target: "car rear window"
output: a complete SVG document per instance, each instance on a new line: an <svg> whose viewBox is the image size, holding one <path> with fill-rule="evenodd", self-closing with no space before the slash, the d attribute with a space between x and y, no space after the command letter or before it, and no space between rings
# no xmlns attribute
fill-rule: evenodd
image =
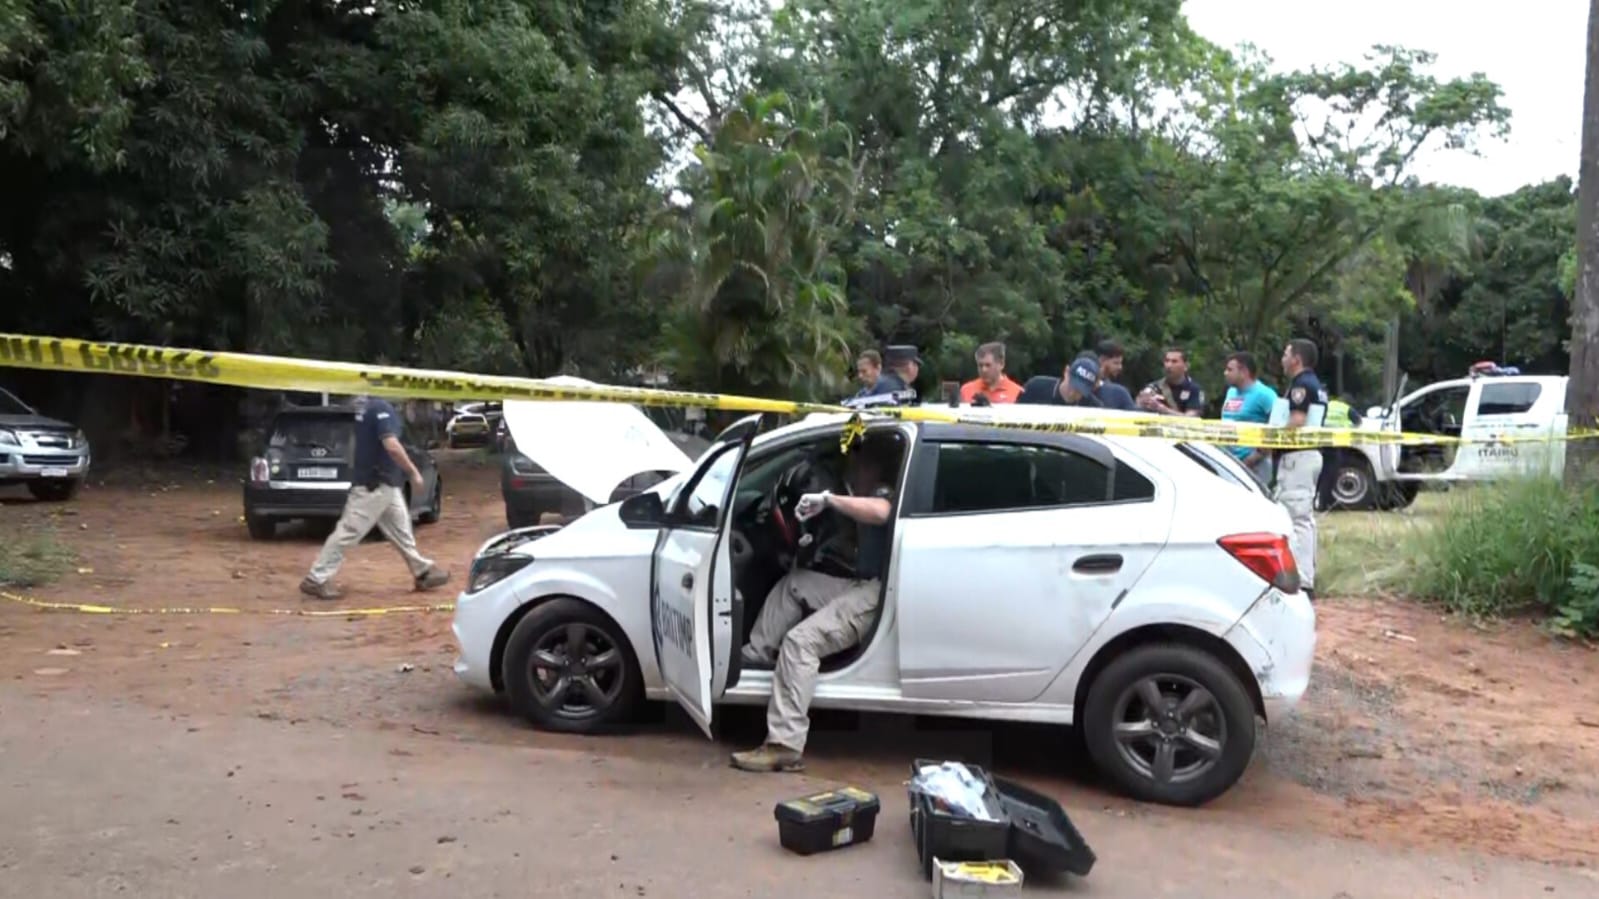
<svg viewBox="0 0 1599 899"><path fill-rule="evenodd" d="M309 448L322 447L335 454L341 454L353 449L354 435L354 420L348 418L328 416L281 416L277 419L269 442L271 446L283 448Z"/></svg>
<svg viewBox="0 0 1599 899"><path fill-rule="evenodd" d="M1245 471L1241 472L1221 459L1208 453L1192 443L1178 443L1177 447L1181 453L1201 467L1218 477L1244 487L1258 491L1260 487L1259 482Z"/></svg>

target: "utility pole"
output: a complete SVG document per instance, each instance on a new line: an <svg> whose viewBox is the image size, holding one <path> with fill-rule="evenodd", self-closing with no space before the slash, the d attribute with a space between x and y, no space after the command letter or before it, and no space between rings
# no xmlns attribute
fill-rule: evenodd
<svg viewBox="0 0 1599 899"><path fill-rule="evenodd" d="M1573 332L1570 347L1570 379L1567 396L1568 429L1594 428L1599 407L1599 0L1590 0L1586 51L1586 79L1582 121L1578 208L1578 271L1573 308ZM1593 441L1581 440L1567 444L1565 477L1569 484L1599 476L1593 463L1599 458L1599 448Z"/></svg>

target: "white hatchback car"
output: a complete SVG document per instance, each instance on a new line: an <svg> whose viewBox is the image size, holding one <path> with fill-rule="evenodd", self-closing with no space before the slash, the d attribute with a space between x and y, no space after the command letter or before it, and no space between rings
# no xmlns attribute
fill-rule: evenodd
<svg viewBox="0 0 1599 899"><path fill-rule="evenodd" d="M870 423L863 443L898 467L879 617L856 648L824 660L813 705L821 707L1075 725L1102 773L1133 797L1172 804L1201 804L1225 792L1242 774L1254 753L1258 718L1272 720L1296 704L1309 684L1316 622L1287 541L1291 521L1232 456L1218 447L1149 438L1108 438L1014 429L883 420ZM455 609L456 673L470 685L507 694L513 706L542 728L591 733L626 720L640 700L674 697L708 734L717 703L766 704L773 675L741 663L740 650L771 587L807 550L791 511L799 493L839 484L845 416L816 416L763 434L755 415L725 431L691 469L623 502L598 508L564 527L525 528L495 537L480 548ZM1077 409L997 408L971 411L994 417L1080 414Z"/></svg>

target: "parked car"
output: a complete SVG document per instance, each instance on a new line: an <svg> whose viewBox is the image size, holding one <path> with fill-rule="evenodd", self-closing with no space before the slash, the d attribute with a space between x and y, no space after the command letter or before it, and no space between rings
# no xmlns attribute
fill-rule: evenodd
<svg viewBox="0 0 1599 899"><path fill-rule="evenodd" d="M1298 702L1308 684L1316 636L1313 608L1300 588L1287 515L1228 452L1203 444L884 420L870 423L865 440L897 461L887 570L879 615L857 647L823 660L814 706L1072 725L1107 778L1136 798L1197 805L1224 793L1245 771L1257 742L1257 717L1274 722ZM766 704L772 685L772 671L743 665L739 653L767 595L802 546L786 512L799 491L838 480L844 417L826 414L758 435L755 416L726 430L693 467L621 503L594 509L572 523L507 532L480 546L454 612L458 676L474 687L503 693L536 727L594 733L626 720L643 699L675 698L708 735L717 704ZM980 412L996 420L1022 415L1080 416L1077 408L993 407Z"/></svg>
<svg viewBox="0 0 1599 899"><path fill-rule="evenodd" d="M90 469L91 459L90 446L82 431L72 424L44 416L10 392L0 388L0 487L23 484L36 499L44 501L64 501L72 498L80 488Z"/></svg>
<svg viewBox="0 0 1599 899"><path fill-rule="evenodd" d="M1410 505L1421 488L1461 482L1483 482L1524 475L1558 476L1564 471L1567 376L1473 373L1467 377L1430 384L1400 397L1390 407L1371 407L1360 424L1359 431L1425 433L1469 440L1465 445L1441 444L1403 446L1370 444L1323 450L1325 472L1318 502L1325 509L1394 509Z"/></svg>
<svg viewBox="0 0 1599 899"><path fill-rule="evenodd" d="M266 452L251 460L249 476L243 489L244 513L250 535L258 540L274 537L279 523L291 520L336 520L341 515L352 481L357 410L354 406L287 407L276 414L268 431ZM414 492L408 483L403 489L414 521L423 524L437 523L442 513L442 481L432 456L404 435L401 443L425 480L423 490Z"/></svg>
<svg viewBox="0 0 1599 899"><path fill-rule="evenodd" d="M446 424L446 440L449 447L489 445L494 442L503 417L502 403L463 403Z"/></svg>
<svg viewBox="0 0 1599 899"><path fill-rule="evenodd" d="M600 505L547 472L540 464L517 450L514 439L507 433L501 463L501 487L508 527L513 529L537 525L548 512L568 519L580 517ZM619 482L609 498L609 502L619 502L655 485L676 473L668 470L653 470L632 475ZM667 433L666 437L678 445L691 460L711 445L709 440L689 434Z"/></svg>

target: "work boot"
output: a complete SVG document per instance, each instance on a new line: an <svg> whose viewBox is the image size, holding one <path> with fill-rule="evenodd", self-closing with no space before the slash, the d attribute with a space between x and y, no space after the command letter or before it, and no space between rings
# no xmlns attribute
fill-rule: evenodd
<svg viewBox="0 0 1599 899"><path fill-rule="evenodd" d="M344 593L330 582L320 583L308 577L300 583L300 592L310 597L321 600L331 601L341 599Z"/></svg>
<svg viewBox="0 0 1599 899"><path fill-rule="evenodd" d="M415 578L415 589L419 591L430 590L446 584L450 578L449 572L435 565L429 567L423 574Z"/></svg>
<svg viewBox="0 0 1599 899"><path fill-rule="evenodd" d="M741 660L744 665L763 667L769 667L773 665L774 659L767 656L759 651L751 644L745 644L741 650Z"/></svg>
<svg viewBox="0 0 1599 899"><path fill-rule="evenodd" d="M731 758L732 766L742 770L754 772L795 772L804 770L804 764L800 753L782 746L768 743L754 750L732 753Z"/></svg>

